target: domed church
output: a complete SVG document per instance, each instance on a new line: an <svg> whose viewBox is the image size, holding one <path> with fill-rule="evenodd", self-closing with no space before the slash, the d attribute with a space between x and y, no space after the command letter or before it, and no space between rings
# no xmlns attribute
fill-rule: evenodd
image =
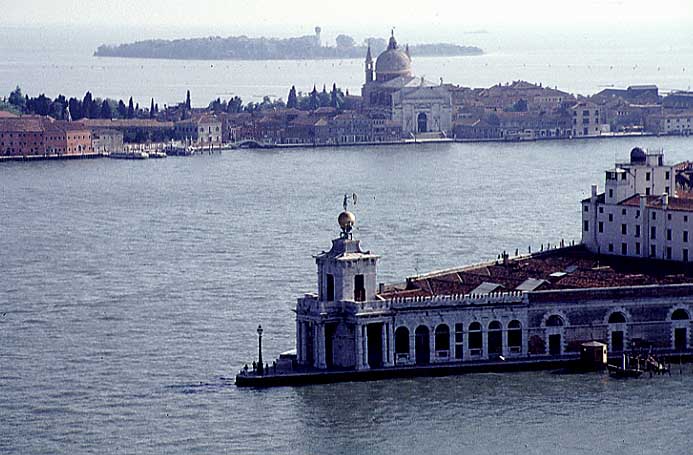
<svg viewBox="0 0 693 455"><path fill-rule="evenodd" d="M444 137L452 131L452 98L449 90L441 83L437 84L412 75L409 48L401 49L392 33L386 50L377 57L374 66L370 46L367 51L365 63L365 83L362 88L363 108L370 117L390 120L401 126L404 137L413 137L422 135Z"/></svg>

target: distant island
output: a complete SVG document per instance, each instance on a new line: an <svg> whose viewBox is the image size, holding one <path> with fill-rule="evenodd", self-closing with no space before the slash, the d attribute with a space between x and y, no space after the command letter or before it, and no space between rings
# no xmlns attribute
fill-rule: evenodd
<svg viewBox="0 0 693 455"><path fill-rule="evenodd" d="M110 57L172 59L228 60L296 60L319 59L364 58L369 44L375 56L386 48L388 42L382 38L367 38L358 46L352 37L344 34L338 35L334 46L323 46L320 37L320 28L316 26L315 35L311 35L281 39L277 38L252 38L245 36L194 38L169 40L158 39L146 40L116 45L100 45L93 55L103 57ZM483 50L474 46L465 46L447 43L415 44L408 48L412 56L462 56L483 54Z"/></svg>

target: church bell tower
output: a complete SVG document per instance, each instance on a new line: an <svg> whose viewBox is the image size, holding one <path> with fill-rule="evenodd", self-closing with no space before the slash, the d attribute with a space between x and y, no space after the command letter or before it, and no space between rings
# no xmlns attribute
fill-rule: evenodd
<svg viewBox="0 0 693 455"><path fill-rule="evenodd" d="M368 44L367 54L365 61L365 83L367 84L373 81L374 74L373 61L372 57L370 44Z"/></svg>

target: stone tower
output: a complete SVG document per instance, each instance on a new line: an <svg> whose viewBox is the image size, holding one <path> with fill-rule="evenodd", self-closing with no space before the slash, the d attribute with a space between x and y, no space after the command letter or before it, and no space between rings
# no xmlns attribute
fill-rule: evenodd
<svg viewBox="0 0 693 455"><path fill-rule="evenodd" d="M373 81L374 77L374 70L370 44L369 43L365 60L365 83L367 84Z"/></svg>

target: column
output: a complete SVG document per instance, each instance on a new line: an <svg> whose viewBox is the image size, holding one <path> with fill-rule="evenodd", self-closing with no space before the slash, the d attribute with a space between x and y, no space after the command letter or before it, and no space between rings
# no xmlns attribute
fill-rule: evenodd
<svg viewBox="0 0 693 455"><path fill-rule="evenodd" d="M381 360L383 366L389 366L389 352L388 347L389 347L387 323L383 322L381 326Z"/></svg>
<svg viewBox="0 0 693 455"><path fill-rule="evenodd" d="M362 352L363 354L361 360L363 369L369 369L368 358L368 340L367 325L361 325L362 333Z"/></svg>
<svg viewBox="0 0 693 455"><path fill-rule="evenodd" d="M320 343L317 323L313 323L312 329L313 345L313 363L312 367L318 367L319 359L319 343Z"/></svg>
<svg viewBox="0 0 693 455"><path fill-rule="evenodd" d="M327 368L326 361L326 350L325 345L326 347L325 332L325 323L321 323L317 326L318 338L318 343L319 348L318 352L317 363L318 368L323 369Z"/></svg>
<svg viewBox="0 0 693 455"><path fill-rule="evenodd" d="M508 337L507 325L505 328L502 324L501 326L502 344L502 350L501 354L502 356L507 357L509 353L508 342L507 335Z"/></svg>
<svg viewBox="0 0 693 455"><path fill-rule="evenodd" d="M301 365L303 362L303 348L302 327L302 323L297 318L296 323L296 339L297 361Z"/></svg>
<svg viewBox="0 0 693 455"><path fill-rule="evenodd" d="M388 328L389 328L388 333L389 348L388 353L388 366L394 366L395 347L394 338L394 322L390 322Z"/></svg>
<svg viewBox="0 0 693 455"><path fill-rule="evenodd" d="M489 359L488 346L488 329L487 325L486 327L482 324L481 328L482 342L482 350L483 350L481 358L485 359Z"/></svg>
<svg viewBox="0 0 693 455"><path fill-rule="evenodd" d="M358 371L363 368L362 362L363 356L362 331L362 326L357 323L354 328L355 338L354 342L355 348L355 367Z"/></svg>
<svg viewBox="0 0 693 455"><path fill-rule="evenodd" d="M435 348L435 326L434 326L430 329L429 334L429 359L430 363L436 363L438 359L437 358Z"/></svg>

